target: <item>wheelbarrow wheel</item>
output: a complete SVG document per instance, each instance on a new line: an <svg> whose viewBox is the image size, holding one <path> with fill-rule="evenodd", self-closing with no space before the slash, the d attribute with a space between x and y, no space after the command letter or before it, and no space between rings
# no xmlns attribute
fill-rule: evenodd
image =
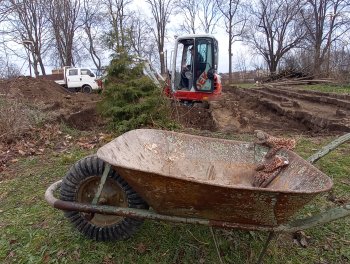
<svg viewBox="0 0 350 264"><path fill-rule="evenodd" d="M65 215L81 233L94 240L102 241L125 240L135 233L140 225L142 224L143 220L126 217L90 213L86 213L74 211L65 211ZM72 167L65 176L62 183L60 192L61 200L74 202L87 203L92 203L98 188L106 163L94 155L82 159L72 166ZM100 205L106 205L122 207L128 207L142 209L148 209L148 205L120 176L117 172L111 169L108 175L97 204Z"/></svg>

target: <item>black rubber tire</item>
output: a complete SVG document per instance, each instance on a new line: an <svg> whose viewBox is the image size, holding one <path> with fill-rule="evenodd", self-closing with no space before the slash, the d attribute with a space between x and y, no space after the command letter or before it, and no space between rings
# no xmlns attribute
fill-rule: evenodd
<svg viewBox="0 0 350 264"><path fill-rule="evenodd" d="M125 217L118 223L106 226L100 226L96 225L89 220L84 213L75 211L65 211L65 215L81 233L92 239L99 241L104 241L125 240L132 236L143 222L143 220L133 218ZM98 176L101 177L104 171L105 163L95 155L91 155L82 159L72 166L65 176L61 185L60 196L61 200L76 202L79 189L83 182L90 178ZM125 194L128 205L131 208L146 209L150 208L147 204L120 176L117 172L111 169L108 175L107 179L113 179Z"/></svg>
<svg viewBox="0 0 350 264"><path fill-rule="evenodd" d="M92 87L89 85L84 85L82 88L82 92L84 93L88 93L88 94L92 93Z"/></svg>

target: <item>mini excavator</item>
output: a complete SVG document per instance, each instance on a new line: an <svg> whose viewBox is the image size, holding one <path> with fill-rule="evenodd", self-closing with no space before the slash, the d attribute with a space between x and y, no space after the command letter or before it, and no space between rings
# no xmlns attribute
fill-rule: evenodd
<svg viewBox="0 0 350 264"><path fill-rule="evenodd" d="M177 38L172 58L171 72L168 73L164 88L164 93L169 97L186 105L192 106L194 103L203 102L207 102L216 98L221 95L222 90L221 79L217 73L218 61L218 42L212 35L186 35Z"/></svg>

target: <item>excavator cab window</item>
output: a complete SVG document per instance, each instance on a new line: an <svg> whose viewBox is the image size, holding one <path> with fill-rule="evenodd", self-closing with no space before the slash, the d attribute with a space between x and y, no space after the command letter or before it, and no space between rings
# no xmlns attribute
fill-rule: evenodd
<svg viewBox="0 0 350 264"><path fill-rule="evenodd" d="M177 45L175 61L175 89L180 90L191 90L193 83L193 57L194 39L184 39L186 40L179 41Z"/></svg>
<svg viewBox="0 0 350 264"><path fill-rule="evenodd" d="M177 89L181 89L180 84L182 80L181 79L181 67L183 63L183 59L184 45L183 43L179 42L177 46L176 52L175 63L175 70L174 74L175 80L174 82L176 90Z"/></svg>
<svg viewBox="0 0 350 264"><path fill-rule="evenodd" d="M215 68L213 58L214 53L214 49L213 40L210 38L200 38L196 40L196 50L194 68L194 73L195 89L201 91L213 91L213 73L210 72L215 72Z"/></svg>
<svg viewBox="0 0 350 264"><path fill-rule="evenodd" d="M195 38L182 39L178 40L175 50L174 65L173 69L174 69L173 89L176 90L200 91L209 92L213 91L214 87L214 74L217 67L217 56L218 52L217 47L217 41L210 37L193 37Z"/></svg>

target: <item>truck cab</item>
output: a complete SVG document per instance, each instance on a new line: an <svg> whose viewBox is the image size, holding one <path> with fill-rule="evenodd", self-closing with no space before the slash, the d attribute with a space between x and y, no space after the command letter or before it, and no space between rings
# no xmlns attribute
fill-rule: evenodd
<svg viewBox="0 0 350 264"><path fill-rule="evenodd" d="M67 67L64 72L64 79L66 87L70 89L77 89L75 90L81 89L81 91L86 93L90 93L94 90L98 90L100 88L96 80L96 77L94 73L90 69L86 68L73 68Z"/></svg>

